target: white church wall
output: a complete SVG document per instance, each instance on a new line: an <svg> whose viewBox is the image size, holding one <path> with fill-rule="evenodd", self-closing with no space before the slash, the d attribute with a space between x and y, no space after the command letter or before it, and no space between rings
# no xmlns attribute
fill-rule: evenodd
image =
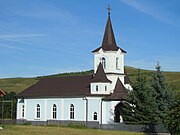
<svg viewBox="0 0 180 135"><path fill-rule="evenodd" d="M90 84L91 94L110 94L109 87L110 84L108 83L92 83Z"/></svg>
<svg viewBox="0 0 180 135"><path fill-rule="evenodd" d="M24 102L20 103L20 99L18 99L17 114L17 119L23 119L19 116L21 115L21 110L20 106L24 104L26 109L24 117L27 121L38 121L57 120L62 120L81 121L86 121L86 106L88 103L88 114L87 112L88 117L87 121L97 121L100 123L105 124L109 124L114 122L114 112L115 106L120 102L118 101L104 101L100 100L104 97L89 97L85 98L54 98L34 99L24 99ZM56 119L52 119L52 107L54 103L57 107L57 117ZM70 105L73 104L74 106L74 119L70 119ZM36 118L36 107L38 103L40 106L40 118ZM94 120L94 115L95 111L97 114L97 120ZM86 100L87 98L88 102Z"/></svg>
<svg viewBox="0 0 180 135"><path fill-rule="evenodd" d="M122 73L123 75L124 71L124 53L122 53L120 49L117 51L108 51L104 52L101 48L99 51L100 52L95 52L94 55L94 71L95 73L100 62L102 62L102 60L103 56L106 60L106 64L104 65L106 65L104 69L105 71L105 73ZM116 58L118 58L118 68L116 65Z"/></svg>
<svg viewBox="0 0 180 135"><path fill-rule="evenodd" d="M39 121L56 120L70 120L85 121L86 119L85 115L86 113L86 100L85 100L82 98L42 98L40 99L24 99L25 105L26 110L24 119L28 120L29 121ZM52 114L52 107L54 103L57 107L57 118L55 119L53 119ZM70 119L70 105L73 104L74 106L74 119ZM17 119L21 119L20 114L21 116L20 110L21 112L20 107L22 103L18 103L17 110ZM36 107L38 103L40 106L40 118L37 118L36 115ZM20 100L19 98L18 100Z"/></svg>
<svg viewBox="0 0 180 135"><path fill-rule="evenodd" d="M46 121L47 119L46 115L47 109L45 104L45 102L46 104L45 99L24 99L26 103L25 105L26 111L25 116L26 114L26 120L33 121ZM36 107L38 103L40 106L40 118L37 118L36 115Z"/></svg>
<svg viewBox="0 0 180 135"><path fill-rule="evenodd" d="M74 120L81 121L85 121L86 119L84 115L86 110L85 106L86 102L86 100L82 98L64 98L64 110L63 108L64 112L64 120ZM70 105L73 104L74 106L74 119L70 119Z"/></svg>
<svg viewBox="0 0 180 135"><path fill-rule="evenodd" d="M62 111L62 105L61 104L62 100L57 98L53 98L51 99L46 99L47 101L47 120L55 120L62 119L62 116L61 118L62 115L61 116ZM57 113L55 114L57 114L56 118L53 118L53 112L52 114L53 110L53 105L55 104L57 108Z"/></svg>
<svg viewBox="0 0 180 135"><path fill-rule="evenodd" d="M101 110L101 101L102 97L87 97L88 101L88 121L98 121L100 122L101 112L100 108ZM94 120L93 117L93 116L96 111L97 115L97 120Z"/></svg>
<svg viewBox="0 0 180 135"><path fill-rule="evenodd" d="M102 124L108 124L112 123L112 120L110 119L111 117L110 118L111 114L111 109L110 111L111 103L109 102L104 102L103 100L102 105Z"/></svg>
<svg viewBox="0 0 180 135"><path fill-rule="evenodd" d="M16 112L17 110L16 118L19 119L25 119L25 115L23 118L22 113L22 107L25 103L24 104L24 99L18 99L17 102L17 108ZM25 112L25 109L24 110ZM24 112L24 114L25 114L25 113Z"/></svg>

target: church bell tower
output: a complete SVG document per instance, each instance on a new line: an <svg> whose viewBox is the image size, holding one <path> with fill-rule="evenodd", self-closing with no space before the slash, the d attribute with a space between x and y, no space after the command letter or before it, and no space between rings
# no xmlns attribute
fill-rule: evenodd
<svg viewBox="0 0 180 135"><path fill-rule="evenodd" d="M119 78L124 86L125 86L125 80L126 74L125 76L124 61L124 56L126 52L126 51L121 48L117 46L113 30L111 21L110 12L111 9L109 5L108 7L108 17L106 25L102 42L101 46L93 51L92 51L94 54L94 73L96 73L99 63L101 63L108 79L112 81L110 88L111 89L113 90L117 81L118 77Z"/></svg>

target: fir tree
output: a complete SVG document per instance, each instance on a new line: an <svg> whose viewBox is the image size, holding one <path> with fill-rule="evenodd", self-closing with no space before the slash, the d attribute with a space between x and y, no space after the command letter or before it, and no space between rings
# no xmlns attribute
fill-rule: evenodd
<svg viewBox="0 0 180 135"><path fill-rule="evenodd" d="M136 80L136 81L133 86L133 91L130 92L129 96L130 100L129 103L124 104L123 109L124 115L123 117L125 122L131 122L141 124L156 124L158 121L157 112L156 108L157 108L155 100L153 96L153 91L150 86L148 80L147 82L146 77L141 74L139 69L138 74Z"/></svg>
<svg viewBox="0 0 180 135"><path fill-rule="evenodd" d="M161 68L158 63L156 67L156 71L152 74L151 86L154 91L153 96L155 97L155 101L157 105L158 113L158 117L159 117L161 121L159 122L163 122L164 119L166 114L172 106L173 104L173 97L171 88L169 87L165 80L164 74L161 72Z"/></svg>
<svg viewBox="0 0 180 135"><path fill-rule="evenodd" d="M167 114L165 118L165 124L169 131L172 135L179 135L180 133L180 91L176 96L174 105L173 106Z"/></svg>

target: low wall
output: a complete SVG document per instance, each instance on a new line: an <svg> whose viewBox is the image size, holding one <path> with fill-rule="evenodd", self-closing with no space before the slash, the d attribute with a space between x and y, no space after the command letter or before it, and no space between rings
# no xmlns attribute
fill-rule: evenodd
<svg viewBox="0 0 180 135"><path fill-rule="evenodd" d="M168 133L168 131L164 126L160 125L138 125L126 124L120 123L116 123L114 124L103 124L99 127L101 127L101 129L116 130L122 130L127 131L138 132L153 133Z"/></svg>
<svg viewBox="0 0 180 135"><path fill-rule="evenodd" d="M12 119L2 119L4 120L0 119L0 125L3 124L7 124L5 125L11 124L15 124L16 122L16 120L14 119L10 120Z"/></svg>
<svg viewBox="0 0 180 135"><path fill-rule="evenodd" d="M99 122L97 121L87 121L89 122L83 121L78 121L62 120L55 120L39 121L30 121L22 120L18 119L20 120L16 120L16 124L25 124L40 125L59 125L66 126L70 124L79 125L84 125L90 128L99 128Z"/></svg>

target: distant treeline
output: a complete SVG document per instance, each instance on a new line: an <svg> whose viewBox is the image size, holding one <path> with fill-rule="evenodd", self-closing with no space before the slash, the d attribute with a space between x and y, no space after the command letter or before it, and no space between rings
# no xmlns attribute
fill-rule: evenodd
<svg viewBox="0 0 180 135"><path fill-rule="evenodd" d="M39 79L44 78L52 78L57 77L70 76L75 76L86 75L90 75L94 73L94 70L88 70L88 71L74 72L61 73L57 74L50 75L44 76L40 76L36 77Z"/></svg>

